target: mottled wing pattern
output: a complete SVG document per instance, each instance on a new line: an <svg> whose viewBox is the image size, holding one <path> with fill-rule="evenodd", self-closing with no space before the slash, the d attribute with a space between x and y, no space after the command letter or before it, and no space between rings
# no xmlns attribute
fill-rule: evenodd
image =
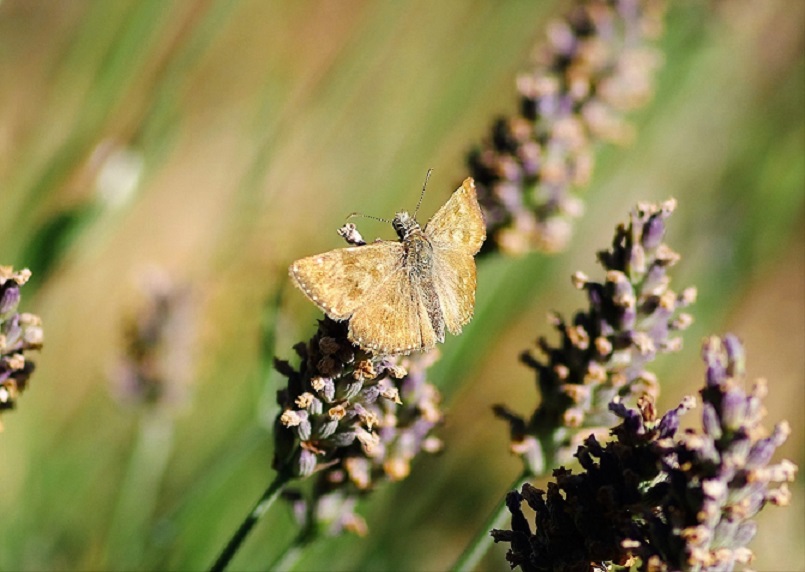
<svg viewBox="0 0 805 572"><path fill-rule="evenodd" d="M408 353L412 351L433 347L439 339L434 331L429 318L427 309L418 290L412 283L408 268L401 267L366 298L365 303L355 310L349 324L349 338L360 346L380 354Z"/></svg>
<svg viewBox="0 0 805 572"><path fill-rule="evenodd" d="M478 201L474 182L472 178L467 178L451 197L435 214L426 225L424 231L434 247L457 249L474 256L479 250L486 237L485 225Z"/></svg>
<svg viewBox="0 0 805 572"><path fill-rule="evenodd" d="M369 245L335 250L298 260L291 265L289 272L293 281L302 292L331 318L337 320L347 319L360 307L368 302L374 294L401 266L403 251L403 243L391 241L381 241Z"/></svg>
<svg viewBox="0 0 805 572"><path fill-rule="evenodd" d="M433 283L440 302L445 323L451 333L458 334L464 325L470 321L474 312L476 284L476 269L473 256L479 251L486 236L485 226L478 201L473 180L469 177L427 224L425 232L433 248Z"/></svg>
<svg viewBox="0 0 805 572"><path fill-rule="evenodd" d="M476 268L473 256L458 249L446 248L440 248L434 244L433 285L440 302L444 323L452 334L460 333L463 326L469 322L473 315L475 302L476 282Z"/></svg>

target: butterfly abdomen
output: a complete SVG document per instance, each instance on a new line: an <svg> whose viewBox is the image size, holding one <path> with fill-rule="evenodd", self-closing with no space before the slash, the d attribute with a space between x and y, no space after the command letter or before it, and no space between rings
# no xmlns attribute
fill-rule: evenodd
<svg viewBox="0 0 805 572"><path fill-rule="evenodd" d="M433 279L433 248L430 242L423 232L418 230L410 233L404 241L405 264L412 284L412 295L421 297L422 303L427 313L428 319L438 342L444 342L445 321ZM415 305L418 300L411 300Z"/></svg>

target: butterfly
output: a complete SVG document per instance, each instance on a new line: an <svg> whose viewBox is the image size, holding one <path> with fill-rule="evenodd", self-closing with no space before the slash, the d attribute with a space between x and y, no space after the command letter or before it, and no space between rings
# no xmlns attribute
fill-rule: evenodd
<svg viewBox="0 0 805 572"><path fill-rule="evenodd" d="M398 212L391 222L400 241L378 240L370 244L334 250L298 260L290 266L289 273L294 284L333 320L349 320L348 337L353 343L376 354L399 354L428 349L444 341L445 329L457 335L472 317L475 303L476 269L474 258L487 236L473 178L467 178L423 228L408 212Z"/></svg>

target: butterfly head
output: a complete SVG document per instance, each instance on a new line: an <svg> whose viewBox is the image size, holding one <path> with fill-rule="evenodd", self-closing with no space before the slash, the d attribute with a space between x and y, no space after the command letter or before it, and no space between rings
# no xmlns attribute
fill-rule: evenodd
<svg viewBox="0 0 805 572"><path fill-rule="evenodd" d="M412 232L420 231L420 224L407 212L403 211L396 214L392 221L392 225L401 240L405 240Z"/></svg>

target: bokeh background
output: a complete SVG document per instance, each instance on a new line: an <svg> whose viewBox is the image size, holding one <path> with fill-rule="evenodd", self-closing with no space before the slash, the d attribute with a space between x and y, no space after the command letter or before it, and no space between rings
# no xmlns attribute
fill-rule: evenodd
<svg viewBox="0 0 805 572"><path fill-rule="evenodd" d="M515 73L526 68L550 18L567 7L566 1L447 1L443 2L164 0L1 0L0 5L0 263L31 268L35 277L23 290L23 309L41 315L47 340L30 387L0 432L0 570L199 569L207 566L269 481L274 394L281 380L265 365L268 342L282 358L315 329L316 309L288 286L286 267L295 258L342 246L335 231L353 210L382 217L414 206L427 168L435 168L421 212L426 220L467 174L463 157L481 140L494 116L515 111ZM665 56L653 102L631 117L638 133L630 147L602 146L575 238L563 254L488 259L480 266L477 317L461 337L449 337L430 377L443 389L448 413L442 455L418 461L409 480L379 489L363 507L371 532L364 540L348 536L318 541L298 566L303 570L434 570L447 568L520 470L508 449L507 428L491 415L490 404L504 402L525 413L537 402L532 379L516 357L548 329L543 316L552 308L569 313L586 302L568 281L575 269L599 278L593 252L608 245L613 229L637 200L679 199L667 242L684 256L673 276L676 289L695 283L700 294L683 352L658 359L655 369L663 383L662 409L697 389L704 378L698 349L703 335L733 331L747 343L749 376L769 378L769 425L786 417L794 430L779 454L805 464L805 3L799 0L672 2L660 46ZM142 306L142 282L157 273L193 290L192 359L183 365L187 392L156 414L121 400L114 381L126 320ZM768 507L759 516L755 570L805 570L805 485L797 479L791 508ZM276 505L233 563L236 569L264 570L296 531L287 507ZM366 219L358 222L365 236L393 238L389 225ZM483 570L508 570L498 547L483 561Z"/></svg>

